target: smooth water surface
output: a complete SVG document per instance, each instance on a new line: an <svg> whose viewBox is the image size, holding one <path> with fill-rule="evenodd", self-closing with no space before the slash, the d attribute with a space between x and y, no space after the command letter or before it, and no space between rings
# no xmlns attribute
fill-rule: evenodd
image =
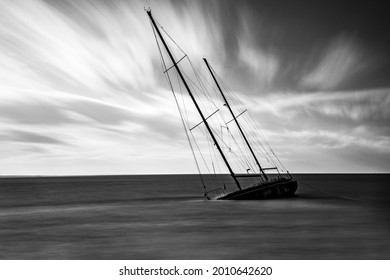
<svg viewBox="0 0 390 280"><path fill-rule="evenodd" d="M202 198L203 188L196 175L147 175L117 176L0 178L0 259L390 259L390 190L387 186L390 175L335 175L297 174L299 186L296 198L250 201L207 201Z"/></svg>

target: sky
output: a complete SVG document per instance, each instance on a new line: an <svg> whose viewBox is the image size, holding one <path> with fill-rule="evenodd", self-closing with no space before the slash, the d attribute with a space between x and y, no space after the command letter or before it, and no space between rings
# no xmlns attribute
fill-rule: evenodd
<svg viewBox="0 0 390 280"><path fill-rule="evenodd" d="M222 0L201 1L59 0L0 0L0 175L44 175L196 173L196 167L170 90L162 72L159 55L150 23L143 7L151 7L153 15L193 61L200 63L205 56L227 84L235 91L258 124L288 170L293 173L353 172L390 172L390 33L386 30L390 23L390 16L384 1L244 1Z"/></svg>

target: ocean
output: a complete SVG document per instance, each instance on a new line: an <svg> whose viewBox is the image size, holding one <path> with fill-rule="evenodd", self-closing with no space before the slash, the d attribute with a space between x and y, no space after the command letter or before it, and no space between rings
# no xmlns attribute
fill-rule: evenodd
<svg viewBox="0 0 390 280"><path fill-rule="evenodd" d="M305 260L320 259L390 259L390 174L294 174L299 186L295 198L249 201L208 201L203 198L203 188L197 175L131 175L109 176L39 177L0 177L0 260L68 259L72 260L95 259L117 260L124 259L136 260L171 259L263 259L278 260L301 259ZM229 180L226 175L223 180Z"/></svg>

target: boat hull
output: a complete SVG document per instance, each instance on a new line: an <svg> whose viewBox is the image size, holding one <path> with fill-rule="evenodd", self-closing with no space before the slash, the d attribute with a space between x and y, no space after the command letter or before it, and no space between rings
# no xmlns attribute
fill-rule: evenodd
<svg viewBox="0 0 390 280"><path fill-rule="evenodd" d="M233 192L218 198L218 200L249 200L270 199L288 197L292 197L295 193L298 187L297 181L293 179L280 178L282 179L276 179L268 182L262 183L257 184L251 187Z"/></svg>

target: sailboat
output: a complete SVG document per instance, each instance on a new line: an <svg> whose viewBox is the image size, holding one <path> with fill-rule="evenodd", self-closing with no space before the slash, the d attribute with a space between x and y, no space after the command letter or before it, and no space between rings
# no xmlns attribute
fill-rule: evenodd
<svg viewBox="0 0 390 280"><path fill-rule="evenodd" d="M197 159L193 150L194 157L198 168L205 191L204 195L207 199L220 200L244 200L281 198L294 196L299 184L287 170L282 174L279 172L279 168L275 166L267 167L263 167L247 134L239 118L246 110L237 115L234 113L230 103L217 79L215 72L206 59L203 59L216 88L223 103L223 107L226 108L231 117L229 121L223 120L223 125L219 126L226 129L231 134L229 127L234 123L236 131L242 140L240 143L248 152L251 161L245 159L242 161L244 165L254 161L258 171L254 172L252 167L246 169L246 173L235 172L227 155L230 153L235 155L226 144L221 134L217 134L217 128L213 127L211 123L211 119L216 113L220 111L219 109L212 113L206 116L201 105L202 101L197 98L188 75L184 73L179 64L187 56L183 51L184 55L181 59L176 59L171 48L169 46L153 16L150 8L145 9L150 20L153 31L158 47L162 61L164 73L167 75L168 81L176 100L191 149L193 149L188 132L202 125L205 129L205 135L210 140L217 151L219 156L228 171L233 182L234 190L227 190L225 183L220 187L208 190L202 176ZM184 86L185 91L201 120L201 121L190 129L187 129L188 125L185 124L172 84L172 81L167 73L174 69L180 85ZM172 64L172 67L167 67L162 53L163 49ZM243 187L244 180L250 178L254 180L247 187ZM272 176L265 172L269 170L276 170L277 174ZM163 46L160 48L159 39ZM202 84L198 89L203 90ZM207 99L212 100L208 94ZM174 40L168 35L168 39ZM235 139L234 143L239 144Z"/></svg>

